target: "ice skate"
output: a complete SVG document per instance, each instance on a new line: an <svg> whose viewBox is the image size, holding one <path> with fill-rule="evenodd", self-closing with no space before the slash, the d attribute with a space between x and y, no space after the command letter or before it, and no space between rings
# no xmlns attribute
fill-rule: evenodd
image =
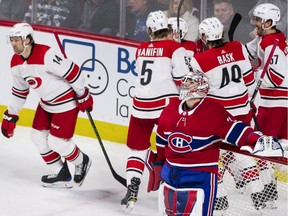
<svg viewBox="0 0 288 216"><path fill-rule="evenodd" d="M82 185L85 178L88 172L92 162L87 155L83 153L83 162L79 165L75 166L75 170L74 181L79 187Z"/></svg>
<svg viewBox="0 0 288 216"><path fill-rule="evenodd" d="M264 195L262 193L258 192L254 193L252 193L251 196L252 201L254 206L256 210L260 210L264 208L265 206L264 199Z"/></svg>
<svg viewBox="0 0 288 216"><path fill-rule="evenodd" d="M54 174L44 175L42 178L42 183L43 187L56 188L71 188L73 187L71 183L72 176L71 175L69 171L69 169L67 165L67 162L65 161L62 168L61 169L58 174Z"/></svg>
<svg viewBox="0 0 288 216"><path fill-rule="evenodd" d="M137 199L139 188L139 186L141 182L139 178L134 177L131 179L131 183L127 188L127 193L123 199L121 201L121 205L125 205L125 210L127 213L131 212Z"/></svg>

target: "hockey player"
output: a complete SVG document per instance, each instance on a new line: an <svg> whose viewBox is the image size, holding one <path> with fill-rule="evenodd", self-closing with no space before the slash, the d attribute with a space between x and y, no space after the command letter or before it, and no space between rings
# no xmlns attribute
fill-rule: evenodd
<svg viewBox="0 0 288 216"><path fill-rule="evenodd" d="M245 45L246 47L251 57L251 58L258 59L259 64L255 75L257 80L261 75L262 71L273 46L274 41L277 39L279 40L259 90L260 95L258 112L257 117L257 121L260 128L256 128L265 134L277 137L287 151L288 147L288 130L287 126L288 118L288 67L288 48L285 36L282 32L277 29L276 25L280 19L280 11L278 7L270 3L257 5L253 12L253 21L257 35L255 39ZM263 181L265 188L265 193L270 195L270 201L267 203L273 208L277 207L275 201L278 195L276 187L276 180L273 174L271 164L265 164L265 161L260 160L259 163L263 177Z"/></svg>
<svg viewBox="0 0 288 216"><path fill-rule="evenodd" d="M250 110L249 98L252 94L255 88L254 72L253 72L249 57L244 45L238 41L226 42L223 38L224 27L218 18L212 17L203 20L199 26L199 36L208 49L202 53L196 54L191 60L191 65L194 69L203 71L209 79L210 89L207 96L209 99L217 102L223 106L235 119L242 121L249 125L251 121L252 117L255 113L254 108ZM219 161L224 165L219 167L219 173L218 178L219 184L219 188L215 206L216 210L224 210L228 208L228 202L227 195L223 186L223 176L226 169L231 173L235 180L237 189L245 186L250 190L252 200L256 209L260 206L259 200L260 193L263 189L260 179L259 174L256 170L257 166L253 158L250 157L221 150L221 154Z"/></svg>
<svg viewBox="0 0 288 216"><path fill-rule="evenodd" d="M185 37L188 31L188 26L186 22L183 18L180 17L179 20L179 28L178 30L177 17L170 17L168 20L168 24L170 24L173 30L173 40L177 41L175 42L180 42L182 46L186 49L187 55L187 56L191 58L196 52L196 43L193 41L185 40Z"/></svg>
<svg viewBox="0 0 288 216"><path fill-rule="evenodd" d="M91 164L89 157L80 150L72 139L79 110L83 112L86 110L91 111L93 107L93 99L88 90L84 85L84 77L81 73L80 68L74 62L64 58L62 54L54 52L50 46L35 43L33 36L33 28L28 23L17 23L10 29L8 37L15 53L11 60L11 69L13 78L12 99L7 109L4 114L1 127L2 134L8 138L12 137L17 122L19 118L18 114L24 104L31 88L38 94L40 99L33 121L31 134L31 138L45 163L50 167L52 174L44 175L41 180L44 187L72 187L73 185L71 181L72 177L69 171L66 161L71 162L75 167L74 181L76 185L81 186L88 171Z"/></svg>
<svg viewBox="0 0 288 216"><path fill-rule="evenodd" d="M148 33L152 41L141 43L136 52L136 70L138 73L135 86L135 95L133 99L133 109L130 118L127 141L127 146L129 150L126 167L127 191L126 196L122 199L121 204L125 205L126 211L132 210L133 206L137 199L139 187L145 166L145 159L147 151L151 147L150 139L154 126L156 126L161 112L171 101L178 100L181 77L189 71L185 58L186 52L184 48L178 43L171 39L172 30L168 23L168 19L162 11L154 11L149 14L146 23Z"/></svg>
<svg viewBox="0 0 288 216"><path fill-rule="evenodd" d="M164 187L159 196L160 200L164 195L164 208L160 210L160 215L195 215L209 216L213 215L213 207L217 191L217 181L219 150L221 140L225 140L233 145L238 147L242 150L246 150L253 154L261 156L283 156L283 150L281 146L273 137L261 136L257 133L249 126L240 121L238 121L230 114L225 109L222 105L206 97L209 88L208 79L205 74L199 71L192 71L183 77L180 92L180 100L171 102L162 112L158 123L156 142L157 150L157 163L149 163L153 169L155 164L164 163L161 172L161 181L164 181ZM160 179L156 180L157 172L156 169L153 188L157 191ZM150 151L148 157L152 155Z"/></svg>

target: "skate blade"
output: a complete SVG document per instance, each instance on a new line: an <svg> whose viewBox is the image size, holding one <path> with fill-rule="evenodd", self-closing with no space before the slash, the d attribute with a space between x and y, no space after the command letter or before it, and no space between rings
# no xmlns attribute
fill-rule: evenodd
<svg viewBox="0 0 288 216"><path fill-rule="evenodd" d="M125 206L125 210L124 208L126 214L130 214L131 213L134 206L135 202L134 200L129 200L131 201L128 201L127 205Z"/></svg>
<svg viewBox="0 0 288 216"><path fill-rule="evenodd" d="M70 182L59 182L55 183L50 183L52 184L48 183L42 183L42 186L46 188L66 188L68 189L73 188L73 184Z"/></svg>
<svg viewBox="0 0 288 216"><path fill-rule="evenodd" d="M75 185L79 187L82 185L87 175L87 173L88 173L92 163L92 162L89 158L89 161L87 165L86 173L85 173L84 177L81 182L78 183L74 182Z"/></svg>

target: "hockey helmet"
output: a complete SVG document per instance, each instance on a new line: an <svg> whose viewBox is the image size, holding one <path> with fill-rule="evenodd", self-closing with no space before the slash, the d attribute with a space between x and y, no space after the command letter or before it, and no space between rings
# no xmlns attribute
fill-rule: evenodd
<svg viewBox="0 0 288 216"><path fill-rule="evenodd" d="M188 31L188 27L187 23L183 18L179 18L179 25L180 35L180 39L184 39L184 38L186 35ZM168 20L168 24L170 24L173 30L174 35L175 34L179 32L176 31L178 30L177 27L177 17L170 17Z"/></svg>
<svg viewBox="0 0 288 216"><path fill-rule="evenodd" d="M256 17L258 17L262 19L262 23L267 22L265 21L271 20L272 22L271 28L273 26L275 26L280 19L280 9L276 6L274 4L268 3L264 3L266 4L261 4L256 7L253 12L253 16Z"/></svg>
<svg viewBox="0 0 288 216"><path fill-rule="evenodd" d="M164 29L168 29L168 19L166 15L161 11L160 10L158 11L150 12L146 21L146 26L151 29L153 33L160 30Z"/></svg>
<svg viewBox="0 0 288 216"><path fill-rule="evenodd" d="M213 41L221 39L223 36L224 27L218 18L214 17L210 18L207 18L202 21L199 26L199 34L202 39L204 33L205 37L206 35L206 40L209 41Z"/></svg>
<svg viewBox="0 0 288 216"><path fill-rule="evenodd" d="M206 76L203 72L196 70L191 71L193 72L188 72L187 74L182 77L180 89L180 93L179 98L182 100L187 100L191 98L202 98L206 96L208 92L209 88L208 78Z"/></svg>
<svg viewBox="0 0 288 216"><path fill-rule="evenodd" d="M30 24L26 23L18 23L14 25L10 30L8 35L9 39L11 37L21 37L23 41L24 40L26 39L28 35L31 35L33 38L33 29Z"/></svg>

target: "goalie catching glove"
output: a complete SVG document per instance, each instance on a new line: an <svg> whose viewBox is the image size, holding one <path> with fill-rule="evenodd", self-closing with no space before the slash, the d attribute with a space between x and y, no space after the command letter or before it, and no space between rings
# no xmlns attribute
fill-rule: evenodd
<svg viewBox="0 0 288 216"><path fill-rule="evenodd" d="M266 136L264 135L259 137L254 147L254 149L251 148L251 146L243 146L239 149L241 150L245 150L250 152L251 154L259 156L268 157L283 157L284 155L284 153L283 149L281 145L276 138L271 136Z"/></svg>
<svg viewBox="0 0 288 216"><path fill-rule="evenodd" d="M149 177L147 189L148 194L151 191L157 191L159 188L161 181L161 171L163 166L163 162L161 161L157 161L157 154L150 150L148 150L145 163L147 168L149 171Z"/></svg>
<svg viewBox="0 0 288 216"><path fill-rule="evenodd" d="M19 120L19 116L17 115L10 114L9 115L8 110L6 110L3 116L2 124L1 127L1 131L4 136L8 138L12 137L14 133L14 130L16 126L16 122Z"/></svg>
<svg viewBox="0 0 288 216"><path fill-rule="evenodd" d="M83 95L78 97L76 97L76 104L80 111L85 112L86 109L87 111L90 112L93 110L93 97L90 95L89 90L88 88L85 88L85 91Z"/></svg>

